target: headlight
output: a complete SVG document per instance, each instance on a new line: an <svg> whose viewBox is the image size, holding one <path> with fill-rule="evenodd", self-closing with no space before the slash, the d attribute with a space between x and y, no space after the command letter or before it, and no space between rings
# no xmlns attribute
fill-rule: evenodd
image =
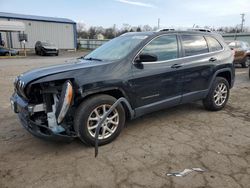
<svg viewBox="0 0 250 188"><path fill-rule="evenodd" d="M57 123L60 124L63 120L71 104L73 97L73 87L71 82L70 81L66 81L63 85L62 90L59 101L56 111L55 116L56 114Z"/></svg>

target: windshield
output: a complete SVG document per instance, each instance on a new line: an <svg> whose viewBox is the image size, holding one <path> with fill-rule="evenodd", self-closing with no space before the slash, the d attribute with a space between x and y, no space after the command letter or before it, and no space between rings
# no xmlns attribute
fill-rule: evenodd
<svg viewBox="0 0 250 188"><path fill-rule="evenodd" d="M109 60L111 61L121 59L128 55L141 41L148 37L148 35L143 35L140 34L136 35L124 35L111 40L98 48L83 58L92 60L91 59L96 60L94 59L105 60Z"/></svg>
<svg viewBox="0 0 250 188"><path fill-rule="evenodd" d="M54 44L50 42L42 42L42 45L45 46L54 46Z"/></svg>

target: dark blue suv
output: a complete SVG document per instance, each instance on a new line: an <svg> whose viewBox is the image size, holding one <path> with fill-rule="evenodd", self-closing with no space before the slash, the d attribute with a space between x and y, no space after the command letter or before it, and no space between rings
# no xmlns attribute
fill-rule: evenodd
<svg viewBox="0 0 250 188"><path fill-rule="evenodd" d="M227 103L230 90L233 86L235 74L233 63L233 54L220 35L215 33L187 31L168 31L166 32L149 32L127 33L108 42L84 57L78 58L73 62L66 64L33 70L18 76L15 82L15 91L11 99L12 107L19 117L23 126L34 135L40 138L51 139L71 139L78 136L83 142L91 145L95 144L95 138L98 123L102 120L107 111L112 112L104 120L98 133L99 145L107 144L116 138L124 126L126 119L132 119L157 110L201 99L206 109L214 111L221 110ZM112 110L111 106L120 98L125 98L125 102L121 103Z"/></svg>

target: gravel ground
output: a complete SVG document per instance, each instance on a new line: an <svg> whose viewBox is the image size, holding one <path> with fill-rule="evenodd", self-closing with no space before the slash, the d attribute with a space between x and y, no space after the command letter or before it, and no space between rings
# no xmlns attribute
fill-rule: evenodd
<svg viewBox="0 0 250 188"><path fill-rule="evenodd" d="M126 127L118 138L112 143L99 148L99 157L94 159L94 149L83 145L78 139L68 144L48 142L35 138L22 128L16 116L10 109L9 98L13 90L13 80L15 76L29 69L60 63L81 55L81 53L67 53L56 57L40 57L32 56L27 58L11 59L0 59L0 166L0 187L88 187L181 187L200 187L233 188L250 187L250 82L247 69L237 68L236 73L236 81L235 86L231 91L230 99L225 109L219 112L209 112L203 109L202 104L199 102L182 105L177 107L156 112L126 123ZM184 177L168 177L166 173L179 171L194 167L198 167L207 170L203 173L194 172Z"/></svg>

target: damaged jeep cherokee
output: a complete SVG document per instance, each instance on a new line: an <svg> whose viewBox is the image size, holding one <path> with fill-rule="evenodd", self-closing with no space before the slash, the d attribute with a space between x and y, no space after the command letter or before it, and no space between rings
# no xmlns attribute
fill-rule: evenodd
<svg viewBox="0 0 250 188"><path fill-rule="evenodd" d="M201 99L206 109L214 111L220 110L226 105L230 90L233 86L234 78L233 54L220 35L214 33L191 31L163 31L159 32L151 32L127 33L110 41L83 57L79 58L72 62L45 68L35 69L22 74L16 78L14 85L15 91L11 98L12 109L17 113L24 128L37 137L52 140L70 140L78 136L85 144L94 145L96 134L100 145L106 144L114 140L120 133L125 124L125 120L132 119L157 110ZM124 98L126 102L121 102L114 109L110 108L119 98ZM109 114L104 120L103 116L110 110ZM97 134L97 126L100 121L100 129Z"/></svg>

